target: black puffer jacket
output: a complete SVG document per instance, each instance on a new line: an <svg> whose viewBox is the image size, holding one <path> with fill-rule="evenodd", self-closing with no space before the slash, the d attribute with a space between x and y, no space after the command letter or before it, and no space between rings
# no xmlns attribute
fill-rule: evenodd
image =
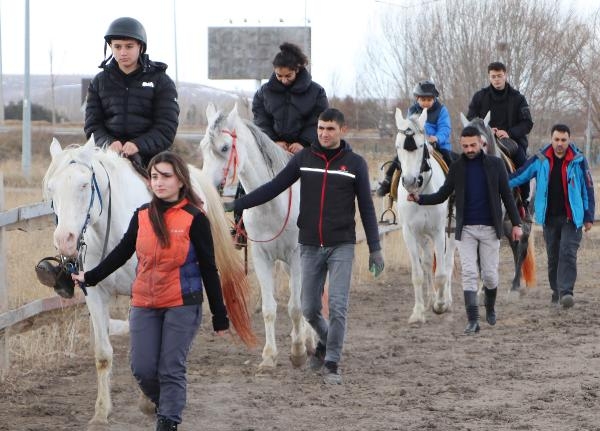
<svg viewBox="0 0 600 431"><path fill-rule="evenodd" d="M528 140L527 136L534 124L532 118L529 106L524 96L517 90L506 83L505 89L500 92L494 89L491 85L482 89L475 93L470 103L467 117L470 121L475 117L484 118L491 110L490 127L496 128L507 131L510 137L526 150L528 146Z"/></svg>
<svg viewBox="0 0 600 431"><path fill-rule="evenodd" d="M318 117L328 106L328 101L324 88L312 81L311 74L304 68L301 68L291 86L285 86L278 81L274 73L267 83L263 84L254 96L252 109L254 117L254 123L259 127L274 141L284 141L288 143L298 142L305 147L317 142L317 127Z"/></svg>
<svg viewBox="0 0 600 431"><path fill-rule="evenodd" d="M89 85L86 106L84 131L88 139L93 134L97 146L106 146L117 140L123 143L130 141L136 144L145 165L156 154L169 148L173 143L178 125L179 106L177 100L177 91L174 83L166 73L167 65L163 63L150 61L145 53L141 58L142 67L129 74L124 74L119 68L117 62L113 59L103 66L104 70L96 75Z"/></svg>

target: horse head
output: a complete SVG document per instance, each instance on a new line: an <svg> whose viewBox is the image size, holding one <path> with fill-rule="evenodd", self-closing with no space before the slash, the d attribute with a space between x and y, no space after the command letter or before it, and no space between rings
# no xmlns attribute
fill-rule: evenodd
<svg viewBox="0 0 600 431"><path fill-rule="evenodd" d="M215 186L221 190L226 186L231 184L237 181L237 173L243 168L244 160L244 150L238 143L238 135L241 131L239 126L240 118L236 104L228 115L218 109L210 102L206 109L206 115L208 124L203 138L200 143L203 159L203 170Z"/></svg>
<svg viewBox="0 0 600 431"><path fill-rule="evenodd" d="M413 115L404 119L401 109L396 108L396 123L398 130L395 144L402 171L401 178L403 187L410 193L416 193L420 191L427 182L427 179L431 176L430 151L425 136L424 127L427 116L427 111L425 108L420 115Z"/></svg>
<svg viewBox="0 0 600 431"><path fill-rule="evenodd" d="M499 150L496 144L496 140L492 128L488 125L491 117L489 110L484 119L476 117L469 121L461 111L460 116L463 127L471 126L476 128L481 135L482 141L482 148L485 153L499 156Z"/></svg>
<svg viewBox="0 0 600 431"><path fill-rule="evenodd" d="M44 177L43 186L44 199L51 201L57 220L57 224L54 234L54 244L61 255L68 257L74 257L78 255L79 242L87 226L95 221L101 213L103 204L101 196L100 184L93 166L93 155L96 147L92 137L83 147L68 147L63 150L59 142L54 138L50 146L51 163Z"/></svg>

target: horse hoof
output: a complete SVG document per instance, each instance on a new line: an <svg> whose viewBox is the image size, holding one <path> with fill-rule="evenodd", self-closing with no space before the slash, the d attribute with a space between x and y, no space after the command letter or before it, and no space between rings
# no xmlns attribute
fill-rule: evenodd
<svg viewBox="0 0 600 431"><path fill-rule="evenodd" d="M508 300L512 302L516 302L520 300L521 296L523 296L523 294L522 289L511 289L508 294Z"/></svg>
<svg viewBox="0 0 600 431"><path fill-rule="evenodd" d="M425 318L424 316L420 316L422 317L412 315L408 320L408 323L411 324L421 324L425 323Z"/></svg>
<svg viewBox="0 0 600 431"><path fill-rule="evenodd" d="M276 366L276 362L275 360L271 358L266 358L268 359L265 359L259 364L258 369L258 374L263 374L272 372L275 368Z"/></svg>
<svg viewBox="0 0 600 431"><path fill-rule="evenodd" d="M307 356L308 355L305 354L301 355L290 355L290 360L293 366L293 367L298 368L302 367L306 362L307 360Z"/></svg>
<svg viewBox="0 0 600 431"><path fill-rule="evenodd" d="M444 303L440 303L438 304L434 304L432 307L432 311L436 314L441 314L445 313L448 309L448 306Z"/></svg>

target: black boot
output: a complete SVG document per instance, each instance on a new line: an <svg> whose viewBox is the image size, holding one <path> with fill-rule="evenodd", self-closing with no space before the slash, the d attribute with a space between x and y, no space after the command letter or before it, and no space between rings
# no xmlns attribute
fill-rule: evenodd
<svg viewBox="0 0 600 431"><path fill-rule="evenodd" d="M486 321L492 326L496 324L496 319L495 304L497 292L497 288L491 289L484 287L485 300L486 316Z"/></svg>
<svg viewBox="0 0 600 431"><path fill-rule="evenodd" d="M388 194L389 194L391 187L391 180L392 180L391 176L386 176L382 182L380 184L376 191L376 195L380 197L382 197Z"/></svg>
<svg viewBox="0 0 600 431"><path fill-rule="evenodd" d="M479 322L479 314L477 292L475 291L464 291L465 308L468 320L468 323L464 331L465 335L471 335L476 333L480 331Z"/></svg>
<svg viewBox="0 0 600 431"><path fill-rule="evenodd" d="M177 423L169 419L162 417L159 416L156 426L156 431L176 431L177 429Z"/></svg>

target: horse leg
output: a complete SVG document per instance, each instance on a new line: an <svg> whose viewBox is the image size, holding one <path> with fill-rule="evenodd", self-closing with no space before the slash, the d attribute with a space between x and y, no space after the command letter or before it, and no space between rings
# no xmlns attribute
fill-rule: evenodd
<svg viewBox="0 0 600 431"><path fill-rule="evenodd" d="M93 329L95 362L97 373L98 389L94 415L90 422L92 424L107 424L112 407L110 392L110 376L112 368L113 354L113 349L109 339L109 308L108 310L109 296L101 288L97 287L88 288L88 294L85 299L89 310Z"/></svg>
<svg viewBox="0 0 600 431"><path fill-rule="evenodd" d="M434 294L435 292L434 302L431 309L437 314L441 314L447 311L448 305L445 300L446 298L446 288L448 277L448 268L447 261L449 257L445 241L443 229L436 236L434 245L436 256L438 256L438 262L436 266L434 281Z"/></svg>
<svg viewBox="0 0 600 431"><path fill-rule="evenodd" d="M263 371L268 369L272 369L276 366L278 353L276 345L275 332L275 325L277 305L274 295L275 275L275 263L267 258L265 253L259 253L256 246L255 250L254 263L255 272L261 288L262 312L265 329L265 343L262 354L262 361L259 365L259 370Z"/></svg>
<svg viewBox="0 0 600 431"><path fill-rule="evenodd" d="M289 284L290 288L290 295L288 303L288 313L292 323L292 330L290 334L291 340L291 352L290 359L294 367L300 367L305 364L307 357L307 345L306 341L307 337L307 329L312 330L304 319L301 307L301 270L300 265L299 246L293 253L292 262L288 272L290 276ZM314 345L314 336L312 338Z"/></svg>
<svg viewBox="0 0 600 431"><path fill-rule="evenodd" d="M405 243L409 252L411 263L411 280L413 285L415 301L412 314L409 318L408 323L410 324L419 322L424 323L425 321L425 312L423 292L423 271L420 263L419 250L420 245L417 243L417 239L408 228L405 224L403 228L403 235L405 239Z"/></svg>

